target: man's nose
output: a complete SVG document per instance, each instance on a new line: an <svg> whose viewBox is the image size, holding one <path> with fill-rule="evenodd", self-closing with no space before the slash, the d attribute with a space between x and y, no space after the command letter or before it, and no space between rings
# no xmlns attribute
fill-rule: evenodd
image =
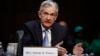
<svg viewBox="0 0 100 56"><path fill-rule="evenodd" d="M47 17L47 20L50 20L51 16L49 14Z"/></svg>

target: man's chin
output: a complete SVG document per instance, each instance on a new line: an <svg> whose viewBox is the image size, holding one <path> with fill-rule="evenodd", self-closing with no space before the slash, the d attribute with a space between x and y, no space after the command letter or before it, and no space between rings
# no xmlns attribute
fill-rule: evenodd
<svg viewBox="0 0 100 56"><path fill-rule="evenodd" d="M50 27L51 29L51 25L46 25L45 28L49 29Z"/></svg>

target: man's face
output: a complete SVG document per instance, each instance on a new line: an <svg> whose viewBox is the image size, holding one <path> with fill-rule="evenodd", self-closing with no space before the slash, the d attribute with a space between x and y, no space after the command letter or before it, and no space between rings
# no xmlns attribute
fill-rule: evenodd
<svg viewBox="0 0 100 56"><path fill-rule="evenodd" d="M57 12L55 7L43 7L41 11L38 12L39 17L43 26L43 27L47 28L47 29L51 27L55 21L57 17Z"/></svg>

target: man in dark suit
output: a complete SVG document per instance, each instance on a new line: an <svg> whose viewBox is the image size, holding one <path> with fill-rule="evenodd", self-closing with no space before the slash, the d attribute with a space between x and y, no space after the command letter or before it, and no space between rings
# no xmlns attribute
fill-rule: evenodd
<svg viewBox="0 0 100 56"><path fill-rule="evenodd" d="M72 51L71 49L73 49L73 45L74 47L75 43L70 43L67 41L71 39L69 38L67 38L67 33L66 35L67 32L65 31L67 31L65 27L62 26L55 22L57 18L58 14L58 10L59 10L57 3L53 1L49 0L45 1L44 0L41 4L39 12L38 10L38 15L40 19L41 20L36 20L28 22L24 24L24 35L21 41L22 41L22 47L27 46L42 46L44 37L45 33L44 35L44 30L47 30L48 34L48 46L58 47L56 48L58 48L58 52L59 56L62 56L69 52L69 50Z"/></svg>

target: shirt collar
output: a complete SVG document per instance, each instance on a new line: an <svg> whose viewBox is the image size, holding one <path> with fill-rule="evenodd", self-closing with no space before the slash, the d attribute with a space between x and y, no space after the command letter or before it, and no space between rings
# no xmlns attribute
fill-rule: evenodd
<svg viewBox="0 0 100 56"><path fill-rule="evenodd" d="M42 32L46 30L45 29L42 25L41 23ZM51 30L51 28L49 28L48 31L49 33Z"/></svg>

